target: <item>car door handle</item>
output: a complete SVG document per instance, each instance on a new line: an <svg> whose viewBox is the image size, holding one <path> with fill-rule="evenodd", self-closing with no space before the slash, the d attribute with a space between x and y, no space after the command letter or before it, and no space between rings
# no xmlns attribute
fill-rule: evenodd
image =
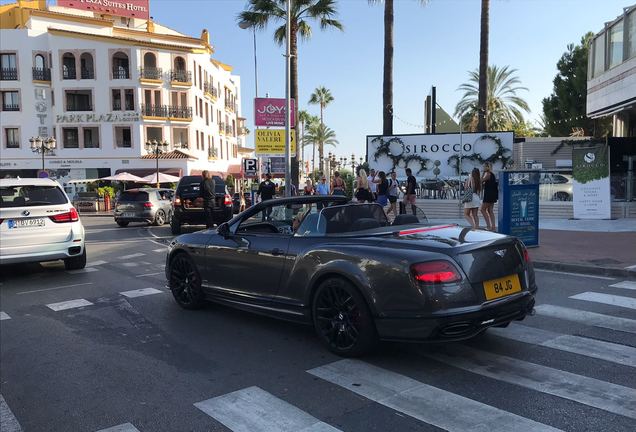
<svg viewBox="0 0 636 432"><path fill-rule="evenodd" d="M275 248L271 250L270 253L275 256L283 255L284 253L284 251L278 248Z"/></svg>

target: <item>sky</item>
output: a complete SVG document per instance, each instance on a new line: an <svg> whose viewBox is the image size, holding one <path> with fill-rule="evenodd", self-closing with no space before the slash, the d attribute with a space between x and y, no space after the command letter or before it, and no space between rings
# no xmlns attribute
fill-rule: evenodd
<svg viewBox="0 0 636 432"><path fill-rule="evenodd" d="M337 0L338 18L344 25L344 31L332 30L322 31L314 24L312 39L299 43L299 107L318 115L318 107L306 104L314 88L322 85L330 89L335 99L325 110L325 123L335 131L340 144L333 150L338 156L363 155L367 135L382 133L383 5L369 5L368 0ZM418 0L396 0L394 36L394 133L422 133L423 129L413 125L424 125L424 100L433 84L437 89L437 102L451 114L462 95L456 88L468 80L468 71L477 69L479 61L480 0L431 0L424 6ZM607 21L615 19L632 0L491 0L490 15L489 63L516 69L521 82L529 90L518 93L529 103L532 112L526 117L536 121L542 112L541 100L550 95L557 62L570 43L578 43L587 31L599 32ZM150 0L150 13L157 22L197 38L203 28L208 28L215 53L213 57L234 67L233 73L241 75L242 97L242 113L253 132L254 58L252 31L238 28L236 17L248 5L246 0ZM274 24L257 33L259 96L285 97L285 69L284 48L273 41ZM248 145L253 146L253 133L247 137Z"/></svg>

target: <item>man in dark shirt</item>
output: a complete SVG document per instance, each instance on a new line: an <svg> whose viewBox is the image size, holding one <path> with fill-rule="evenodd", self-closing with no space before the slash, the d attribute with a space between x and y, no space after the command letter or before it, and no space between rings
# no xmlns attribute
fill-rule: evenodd
<svg viewBox="0 0 636 432"><path fill-rule="evenodd" d="M203 199L203 207L205 216L206 224L206 228L212 228L214 223L213 220L213 215L215 204L216 193L215 192L215 182L210 172L205 169L202 173L203 179L200 185L200 192Z"/></svg>
<svg viewBox="0 0 636 432"><path fill-rule="evenodd" d="M269 172L265 175L266 179L260 183L258 188L257 195L260 197L261 201L271 200L274 196L276 191L276 184L271 181L271 175ZM268 206L262 216L264 221L270 219L272 208L271 206Z"/></svg>
<svg viewBox="0 0 636 432"><path fill-rule="evenodd" d="M416 178L412 175L412 171L409 167L406 170L407 179L406 184L406 189L404 199L404 204L410 204L413 215L416 215L416 211L417 209L415 204L416 200L416 191L417 183Z"/></svg>

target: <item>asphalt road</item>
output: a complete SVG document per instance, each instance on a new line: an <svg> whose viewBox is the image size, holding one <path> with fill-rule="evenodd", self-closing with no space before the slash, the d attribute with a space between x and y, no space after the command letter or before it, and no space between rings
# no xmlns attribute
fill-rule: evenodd
<svg viewBox="0 0 636 432"><path fill-rule="evenodd" d="M382 344L377 353L360 360L342 360L323 349L310 328L266 318L214 305L199 311L180 310L166 289L163 271L166 245L170 238L169 227L147 227L139 224L119 229L110 218L85 218L89 267L82 271L67 272L61 263L0 267L0 415L2 432L15 431L204 431L460 431L636 431L636 282L539 271L538 314L504 329L492 329L474 341L447 345Z"/></svg>

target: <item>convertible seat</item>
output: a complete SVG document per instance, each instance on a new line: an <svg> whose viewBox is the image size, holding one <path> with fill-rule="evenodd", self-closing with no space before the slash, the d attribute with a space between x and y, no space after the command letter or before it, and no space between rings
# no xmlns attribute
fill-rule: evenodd
<svg viewBox="0 0 636 432"><path fill-rule="evenodd" d="M400 214L399 216L398 214L392 224L393 226L411 224L415 224L420 223L419 219L415 215L409 214Z"/></svg>
<svg viewBox="0 0 636 432"><path fill-rule="evenodd" d="M378 228L382 225L374 218L360 218L353 222L351 226L350 231L358 231L371 229Z"/></svg>

